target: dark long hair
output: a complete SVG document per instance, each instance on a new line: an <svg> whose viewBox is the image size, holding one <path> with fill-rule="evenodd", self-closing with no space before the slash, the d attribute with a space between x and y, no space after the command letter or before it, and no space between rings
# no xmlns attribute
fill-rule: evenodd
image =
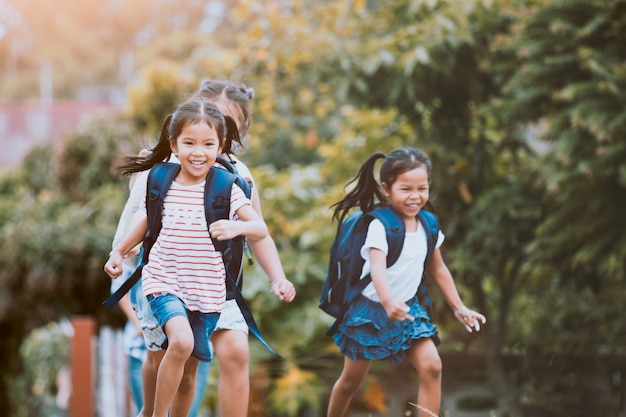
<svg viewBox="0 0 626 417"><path fill-rule="evenodd" d="M361 167L356 177L349 182L346 187L356 182L354 188L350 191L339 201L331 206L333 210L333 218L341 223L353 207L358 207L364 212L370 211L379 204L386 204L386 199L381 186L377 181L374 175L375 165L378 159L385 159L380 169L380 181L390 188L400 175L406 172L422 166L426 166L429 180L430 181L432 166L431 161L423 151L413 148L402 148L393 151L386 155L380 152L373 153Z"/></svg>
<svg viewBox="0 0 626 417"><path fill-rule="evenodd" d="M159 140L153 148L147 149L151 151L145 156L128 155L123 157L117 168L122 174L127 175L149 169L157 163L170 160L171 155L171 145L178 137L185 126L202 122L206 123L217 131L222 152L227 154L231 152L232 143L240 143L240 138L236 123L232 117L222 115L217 106L207 99L202 97L194 96L180 105L175 112L167 116L163 124Z"/></svg>

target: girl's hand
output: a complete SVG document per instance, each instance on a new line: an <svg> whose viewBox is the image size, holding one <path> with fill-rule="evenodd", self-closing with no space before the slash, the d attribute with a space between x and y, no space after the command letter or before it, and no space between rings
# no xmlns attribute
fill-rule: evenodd
<svg viewBox="0 0 626 417"><path fill-rule="evenodd" d="M486 319L484 315L469 309L463 306L454 311L455 318L464 325L468 332L472 332L474 328L478 332L480 329L480 324L482 321L482 324L486 323Z"/></svg>
<svg viewBox="0 0 626 417"><path fill-rule="evenodd" d="M294 299L296 295L296 291L294 286L289 280L285 279L277 279L271 283L271 288L276 297L281 300L289 303Z"/></svg>
<svg viewBox="0 0 626 417"><path fill-rule="evenodd" d="M123 273L122 266L122 256L116 252L111 252L110 257L104 266L104 271L113 279L117 278Z"/></svg>
<svg viewBox="0 0 626 417"><path fill-rule="evenodd" d="M398 321L400 322L406 320L413 321L414 317L407 313L410 309L408 305L401 301L393 300L382 302L382 304L386 312L389 319L394 321Z"/></svg>
<svg viewBox="0 0 626 417"><path fill-rule="evenodd" d="M219 241L232 239L242 234L241 222L229 220L219 220L210 224L209 229L210 235Z"/></svg>

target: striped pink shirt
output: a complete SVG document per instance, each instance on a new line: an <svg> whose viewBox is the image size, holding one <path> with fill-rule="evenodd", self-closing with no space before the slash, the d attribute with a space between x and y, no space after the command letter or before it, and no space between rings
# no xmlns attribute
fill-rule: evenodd
<svg viewBox="0 0 626 417"><path fill-rule="evenodd" d="M206 313L222 311L225 301L225 271L220 252L216 251L209 236L204 211L204 183L191 186L183 186L173 182L164 200L162 228L149 256L149 263L143 268L142 279L143 289L146 295L162 293L171 293L177 295L186 305L189 310ZM237 185L232 187L230 219L235 219L234 214L241 206L251 203ZM142 210L146 209L144 200Z"/></svg>

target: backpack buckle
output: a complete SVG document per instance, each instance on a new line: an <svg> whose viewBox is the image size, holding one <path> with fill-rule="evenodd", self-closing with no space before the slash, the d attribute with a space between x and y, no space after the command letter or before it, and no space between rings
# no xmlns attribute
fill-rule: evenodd
<svg viewBox="0 0 626 417"><path fill-rule="evenodd" d="M220 196L216 197L213 203L213 208L216 209L222 209L226 208L226 203L224 198Z"/></svg>
<svg viewBox="0 0 626 417"><path fill-rule="evenodd" d="M222 252L222 256L224 264L229 264L232 259L232 249L229 247Z"/></svg>

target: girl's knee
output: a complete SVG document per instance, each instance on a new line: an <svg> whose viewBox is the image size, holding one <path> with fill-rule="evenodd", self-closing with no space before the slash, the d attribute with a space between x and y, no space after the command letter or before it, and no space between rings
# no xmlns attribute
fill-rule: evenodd
<svg viewBox="0 0 626 417"><path fill-rule="evenodd" d="M213 343L216 350L216 354L221 363L226 362L233 364L247 365L249 357L249 347L247 335L243 338L238 334L230 333L232 334L222 336Z"/></svg>
<svg viewBox="0 0 626 417"><path fill-rule="evenodd" d="M193 338L177 338L168 341L167 354L174 355L183 357L188 358L193 351L194 347L194 342Z"/></svg>
<svg viewBox="0 0 626 417"><path fill-rule="evenodd" d="M244 344L238 343L230 345L225 351L222 351L222 358L230 362L244 363L248 363L249 351L247 341Z"/></svg>
<svg viewBox="0 0 626 417"><path fill-rule="evenodd" d="M342 375L336 382L337 387L343 394L351 396L359 390L363 384L365 378L357 378L347 375Z"/></svg>
<svg viewBox="0 0 626 417"><path fill-rule="evenodd" d="M442 368L443 368L441 359L438 355L434 355L427 358L424 358L419 365L417 370L421 379L427 378L432 379L441 379L442 372Z"/></svg>
<svg viewBox="0 0 626 417"><path fill-rule="evenodd" d="M414 343L407 353L407 358L419 374L420 379L440 380L442 373L442 361L435 345L430 339L423 339L415 343Z"/></svg>

